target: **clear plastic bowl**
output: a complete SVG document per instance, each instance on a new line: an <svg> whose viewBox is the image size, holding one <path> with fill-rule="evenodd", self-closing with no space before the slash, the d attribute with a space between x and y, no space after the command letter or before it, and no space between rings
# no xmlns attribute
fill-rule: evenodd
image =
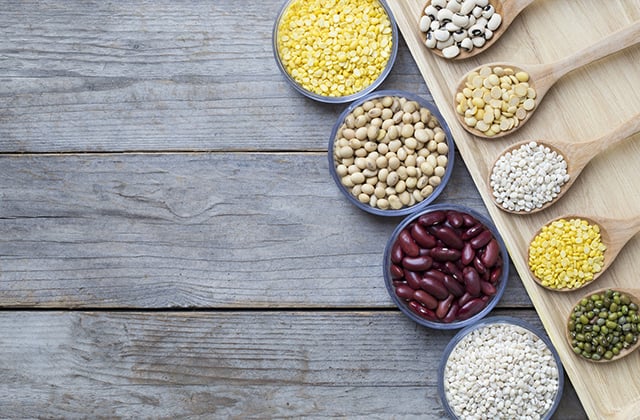
<svg viewBox="0 0 640 420"><path fill-rule="evenodd" d="M486 316L496 305L502 297L507 283L510 259L505 245L499 233L493 223L487 218L473 209L459 205L442 203L430 206L405 218L393 231L385 247L383 257L383 272L386 288L392 300L404 314L417 323L423 326L435 329L460 329L472 324ZM498 242L502 261L502 272L496 286L496 292L487 302L486 306L476 314L466 319L453 321L449 323L429 320L418 315L411 309L406 301L397 296L390 271L392 263L391 258L391 250L398 236L403 229L421 216L439 210L452 210L470 215L487 228Z"/></svg>
<svg viewBox="0 0 640 420"><path fill-rule="evenodd" d="M272 46L275 59L278 67L289 84L296 90L303 95L309 98L320 102L336 104L343 103L348 103L358 99L366 95L374 90L384 81L391 71L396 59L397 55L399 39L399 34L396 21L388 6L384 0L378 0L389 18L392 31L392 42L391 53L385 68L375 81L368 86L361 90L352 94L343 96L326 96L315 93L304 88L297 82L293 78L284 67L279 54L277 42L279 24L286 10L291 3L298 0L286 0L282 6L278 14L273 28L272 39Z"/></svg>
<svg viewBox="0 0 640 420"><path fill-rule="evenodd" d="M332 177L340 190L350 202L360 209L375 215L396 217L403 216L416 212L424 208L433 202L442 192L445 188L453 172L455 156L455 144L449 128L446 122L434 102L412 93L400 90L382 90L372 92L349 105L340 115L335 123L330 135L328 147L328 153L329 169ZM361 202L351 193L350 189L343 185L336 170L336 165L334 160L335 140L337 134L340 127L344 122L345 118L357 107L369 100L386 96L399 97L403 97L409 100L418 102L421 106L427 108L438 121L445 134L448 147L447 160L448 160L446 170L441 182L428 197L412 206L404 207L396 210L392 209L383 210Z"/></svg>
<svg viewBox="0 0 640 420"><path fill-rule="evenodd" d="M444 386L444 373L450 355L458 344L470 333L477 329L492 325L501 324L510 324L522 327L530 331L543 341L552 354L555 361L558 372L558 387L551 406L541 419L550 419L557 409L563 394L564 384L564 370L559 355L550 340L544 332L525 321L519 318L507 316L492 316L484 319L459 331L450 341L445 349L438 368L438 394L448 415L452 418L457 418L454 411L447 400L446 393Z"/></svg>

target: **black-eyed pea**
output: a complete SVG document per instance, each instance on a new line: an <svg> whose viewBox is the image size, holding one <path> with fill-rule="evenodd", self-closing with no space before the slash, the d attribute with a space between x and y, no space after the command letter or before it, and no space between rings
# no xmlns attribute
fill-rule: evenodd
<svg viewBox="0 0 640 420"><path fill-rule="evenodd" d="M347 128L354 129L355 127L355 116L352 114L346 115L344 124Z"/></svg>
<svg viewBox="0 0 640 420"><path fill-rule="evenodd" d="M412 113L411 112L412 118L412 122L414 125L420 122L421 122L421 118L419 110L417 110Z"/></svg>
<svg viewBox="0 0 640 420"><path fill-rule="evenodd" d="M378 142L384 142L388 143L389 141L386 130L382 129L379 129L378 134L376 140Z"/></svg>
<svg viewBox="0 0 640 420"><path fill-rule="evenodd" d="M369 120L368 116L364 115L359 115L361 116L357 116L355 120L355 127L358 128L366 126L369 121Z"/></svg>
<svg viewBox="0 0 640 420"><path fill-rule="evenodd" d="M404 112L402 118L401 122L406 125L412 125L413 123L413 118L411 113L408 113Z"/></svg>
<svg viewBox="0 0 640 420"><path fill-rule="evenodd" d="M379 127L373 125L369 125L367 128L367 138L371 141L376 140L378 135L379 129Z"/></svg>
<svg viewBox="0 0 640 420"><path fill-rule="evenodd" d="M374 101L368 100L369 101L365 101L361 106L364 112L368 112L369 111L375 107L375 105Z"/></svg>
<svg viewBox="0 0 640 420"><path fill-rule="evenodd" d="M421 189L420 192L422 197L425 198L432 194L434 189L432 185L428 185Z"/></svg>
<svg viewBox="0 0 640 420"><path fill-rule="evenodd" d="M389 96L386 96L382 98L380 102L386 108L387 108L391 107L394 101L394 98Z"/></svg>
<svg viewBox="0 0 640 420"><path fill-rule="evenodd" d="M364 174L361 173L363 172L355 172L350 175L351 179L351 182L355 185L361 184L365 182L365 178Z"/></svg>
<svg viewBox="0 0 640 420"><path fill-rule="evenodd" d="M410 176L405 180L406 188L410 190L414 190L417 184L417 177L415 176Z"/></svg>
<svg viewBox="0 0 640 420"><path fill-rule="evenodd" d="M386 188L382 182L375 187L374 194L374 196L378 198L384 198L386 195Z"/></svg>
<svg viewBox="0 0 640 420"><path fill-rule="evenodd" d="M371 198L370 196L364 193L360 193L357 197L360 202L365 204L369 203L369 202Z"/></svg>
<svg viewBox="0 0 640 420"><path fill-rule="evenodd" d="M337 152L338 157L343 159L352 157L354 152L353 149L347 146L343 146L338 149Z"/></svg>
<svg viewBox="0 0 640 420"><path fill-rule="evenodd" d="M429 156L430 152L425 148L424 147L420 149L419 149L417 153L418 157L425 158L428 156Z"/></svg>
<svg viewBox="0 0 640 420"><path fill-rule="evenodd" d="M400 166L396 171L400 180L406 180L408 177L407 170L405 166Z"/></svg>
<svg viewBox="0 0 640 420"><path fill-rule="evenodd" d="M412 205L412 198L411 194L407 191L405 191L401 193L397 196L401 199L400 200L404 206L411 205Z"/></svg>
<svg viewBox="0 0 640 420"><path fill-rule="evenodd" d="M413 137L408 137L407 139L406 137L404 143L406 147L412 150L415 150L418 146L418 141Z"/></svg>
<svg viewBox="0 0 640 420"><path fill-rule="evenodd" d="M428 186L429 176L425 175L424 175L420 177L417 182L416 187L419 190L421 190Z"/></svg>
<svg viewBox="0 0 640 420"><path fill-rule="evenodd" d="M405 161L409 153L406 147L404 146L403 146L396 152L397 156L397 158L401 161Z"/></svg>
<svg viewBox="0 0 640 420"><path fill-rule="evenodd" d="M438 144L436 140L434 138L434 140L427 141L426 148L429 152L434 152L437 150L437 146Z"/></svg>
<svg viewBox="0 0 640 420"><path fill-rule="evenodd" d="M388 145L384 143L379 143L378 146L377 150L379 154L384 155L386 155L389 151Z"/></svg>
<svg viewBox="0 0 640 420"><path fill-rule="evenodd" d="M375 166L378 168L385 168L388 166L388 162L386 158L382 156L380 156L373 162L375 162Z"/></svg>
<svg viewBox="0 0 640 420"><path fill-rule="evenodd" d="M375 187L379 181L377 175L377 171L375 171L370 175L372 176L368 176L366 172L370 170L367 170L363 171L363 172L367 178L366 181L366 183Z"/></svg>
<svg viewBox="0 0 640 420"><path fill-rule="evenodd" d="M436 165L434 165L428 161L426 161L420 165L420 169L423 175L427 177L432 176Z"/></svg>
<svg viewBox="0 0 640 420"><path fill-rule="evenodd" d="M434 175L429 178L429 185L435 188L436 187L440 185L441 181L441 177Z"/></svg>
<svg viewBox="0 0 640 420"><path fill-rule="evenodd" d="M441 166L437 166L434 170L434 176L440 178L441 178L444 176L445 172L445 168Z"/></svg>
<svg viewBox="0 0 640 420"><path fill-rule="evenodd" d="M389 142L389 149L390 151L395 153L402 148L402 141L398 139L397 139Z"/></svg>
<svg viewBox="0 0 640 420"><path fill-rule="evenodd" d="M395 194L396 192L394 187L387 186L385 189L385 194L387 198L390 196Z"/></svg>
<svg viewBox="0 0 640 420"><path fill-rule="evenodd" d="M426 162L433 166L435 168L436 165L437 167L437 154L435 153L430 153L426 158Z"/></svg>
<svg viewBox="0 0 640 420"><path fill-rule="evenodd" d="M365 169L366 167L366 158L362 157L357 157L354 162L357 167L361 170Z"/></svg>
<svg viewBox="0 0 640 420"><path fill-rule="evenodd" d="M400 136L400 130L398 126L396 125L391 125L387 130L387 135L391 141L399 138Z"/></svg>
<svg viewBox="0 0 640 420"><path fill-rule="evenodd" d="M343 147L348 147L349 145L349 140L343 137L340 137L336 142L336 150L337 150Z"/></svg>
<svg viewBox="0 0 640 420"><path fill-rule="evenodd" d="M396 185L395 186L395 192L399 194L405 191L406 191L406 184L404 180L400 179Z"/></svg>
<svg viewBox="0 0 640 420"><path fill-rule="evenodd" d="M353 139L355 136L355 132L353 129L349 128L345 128L341 131L340 135L348 140Z"/></svg>
<svg viewBox="0 0 640 420"><path fill-rule="evenodd" d="M448 163L448 157L445 155L443 154L436 157L436 162L437 166L442 167L446 167Z"/></svg>
<svg viewBox="0 0 640 420"><path fill-rule="evenodd" d="M351 175L347 175L341 178L341 184L348 188L352 188L354 185L351 179Z"/></svg>
<svg viewBox="0 0 640 420"><path fill-rule="evenodd" d="M355 136L358 140L365 141L368 139L368 134L367 136L368 131L367 128L362 126L363 127L359 127L355 132Z"/></svg>
<svg viewBox="0 0 640 420"><path fill-rule="evenodd" d="M361 189L362 193L369 195L369 196L374 195L375 189L374 185L373 185L366 183L364 184L362 184Z"/></svg>
<svg viewBox="0 0 640 420"><path fill-rule="evenodd" d="M377 207L377 200L379 199L376 195L370 197L369 204L372 207Z"/></svg>
<svg viewBox="0 0 640 420"><path fill-rule="evenodd" d="M356 196L357 198L362 192L361 186L360 184L356 184L351 190L352 195Z"/></svg>
<svg viewBox="0 0 640 420"><path fill-rule="evenodd" d="M438 143L436 151L441 155L445 155L447 154L449 149L447 144L446 142L444 143Z"/></svg>
<svg viewBox="0 0 640 420"><path fill-rule="evenodd" d="M352 113L356 118L363 115L365 112L362 106L357 106L352 112Z"/></svg>
<svg viewBox="0 0 640 420"><path fill-rule="evenodd" d="M392 109L387 108L383 108L381 111L380 118L382 118L384 122L385 121L391 120L393 116L393 111L390 110Z"/></svg>
<svg viewBox="0 0 640 420"><path fill-rule="evenodd" d="M370 153L376 150L377 148L377 143L375 142L368 141L364 143L364 149L368 152ZM369 157L371 157L370 155Z"/></svg>
<svg viewBox="0 0 640 420"><path fill-rule="evenodd" d="M374 118L370 120L369 125L380 128L383 122L384 121L380 118Z"/></svg>
<svg viewBox="0 0 640 420"><path fill-rule="evenodd" d="M413 154L409 154L404 160L405 166L408 170L411 167L415 167L416 165L417 159L417 155Z"/></svg>
<svg viewBox="0 0 640 420"><path fill-rule="evenodd" d="M343 177L347 175L348 175L348 171L347 166L343 164L339 164L336 168L336 174L337 172L338 176Z"/></svg>
<svg viewBox="0 0 640 420"><path fill-rule="evenodd" d="M401 136L405 138L405 140L412 137L414 133L414 129L413 125L409 123L406 123L402 126L401 131Z"/></svg>
<svg viewBox="0 0 640 420"><path fill-rule="evenodd" d="M358 172L360 172L360 170L354 162L346 168L348 168L348 173L351 174Z"/></svg>
<svg viewBox="0 0 640 420"><path fill-rule="evenodd" d="M402 122L404 113L404 112L400 110L396 112L395 112L392 118L395 124L398 124Z"/></svg>

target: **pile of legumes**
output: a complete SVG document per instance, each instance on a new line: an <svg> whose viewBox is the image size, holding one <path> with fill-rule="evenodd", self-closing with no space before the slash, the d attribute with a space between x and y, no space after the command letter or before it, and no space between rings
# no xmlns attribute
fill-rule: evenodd
<svg viewBox="0 0 640 420"><path fill-rule="evenodd" d="M473 71L468 74L463 90L456 93L456 109L457 113L464 116L464 121L467 126L477 129L485 135L490 137L502 132L508 131L519 125L520 121L526 118L528 112L534 109L536 105L536 92L529 84L529 73L522 71L516 71L510 68L484 66L478 71Z"/></svg>
<svg viewBox="0 0 640 420"><path fill-rule="evenodd" d="M458 342L446 360L444 371L444 385L445 397L451 409L459 418L470 419L540 419L550 410L559 391L559 369L553 354L544 341L530 330L514 324L497 322L492 324L483 325L471 331Z"/></svg>
<svg viewBox="0 0 640 420"><path fill-rule="evenodd" d="M415 313L426 320L444 323L449 323L466 320L477 314L485 308L492 297L496 295L503 270L503 257L499 242L488 228L471 215L460 211L439 209L423 213L401 230L391 246L389 270L395 293Z"/></svg>
<svg viewBox="0 0 640 420"><path fill-rule="evenodd" d="M580 287L594 279L594 274L600 272L603 266L605 246L601 241L600 230L598 224L591 224L586 220L578 218L555 220L543 227L530 244L528 261L531 271L540 282L542 286L554 289L571 289Z"/></svg>
<svg viewBox="0 0 640 420"><path fill-rule="evenodd" d="M569 178L567 171L567 164L563 156L547 147L533 142L529 142L499 157L493 167L490 178L490 185L497 203L507 210L528 212L541 207L546 203L553 201Z"/></svg>
<svg viewBox="0 0 640 420"><path fill-rule="evenodd" d="M360 202L382 210L392 209L396 210L419 203L432 194L434 190L442 182L448 163L448 146L445 133L436 117L426 108L421 106L418 102L403 97L391 96L384 96L365 101L350 112L339 127L335 138L333 155L337 173L342 183Z"/></svg>
<svg viewBox="0 0 640 420"><path fill-rule="evenodd" d="M574 353L588 359L597 361L602 359L609 360L637 342L640 331L640 317L638 313L638 303L632 301L628 295L619 291L609 289L602 292L598 292L581 299L572 311L568 324L568 328L571 339L571 345Z"/></svg>
<svg viewBox="0 0 640 420"><path fill-rule="evenodd" d="M390 58L393 44L393 35L390 18L378 0L292 0L284 11L278 25L276 42L278 54L285 70L302 88L318 95L335 97L346 96L359 92L373 83L383 72Z"/></svg>
<svg viewBox="0 0 640 420"><path fill-rule="evenodd" d="M444 58L453 58L459 55L461 51L469 52L475 48L481 48L487 40L491 39L495 30L499 27L503 18L487 0L432 0L429 5L424 8L419 24L420 29L425 35L425 45L429 48L441 50Z"/></svg>

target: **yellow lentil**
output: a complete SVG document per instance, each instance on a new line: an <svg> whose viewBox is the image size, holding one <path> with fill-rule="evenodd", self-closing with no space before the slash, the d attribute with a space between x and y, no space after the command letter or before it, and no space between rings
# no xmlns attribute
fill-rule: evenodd
<svg viewBox="0 0 640 420"><path fill-rule="evenodd" d="M279 56L285 70L302 88L319 95L334 97L351 95L368 87L381 75L390 58L393 44L391 23L389 17L378 0L293 0L284 12L278 25L276 42Z"/></svg>
<svg viewBox="0 0 640 420"><path fill-rule="evenodd" d="M529 248L529 266L532 272L536 276L543 286L556 289L577 288L591 281L596 273L602 270L606 247L601 241L600 230L599 226L579 218L569 220L563 219L555 220L542 228L540 232L532 241Z"/></svg>

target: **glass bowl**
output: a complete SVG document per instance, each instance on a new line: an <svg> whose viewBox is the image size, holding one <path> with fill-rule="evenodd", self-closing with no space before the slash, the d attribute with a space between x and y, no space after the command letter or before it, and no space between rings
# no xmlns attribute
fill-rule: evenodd
<svg viewBox="0 0 640 420"><path fill-rule="evenodd" d="M431 203L439 196L446 186L453 171L455 151L455 144L449 128L434 102L414 94L399 90L381 90L372 92L349 105L341 114L334 125L329 139L328 150L329 169L332 177L340 190L350 202L360 209L369 213L381 216L403 216L418 211ZM360 199L360 192L356 192L353 187L345 185L344 180L346 166L340 169L340 163L344 162L343 157L337 155L342 146L336 143L347 141L342 137L343 129L347 126L346 121L362 110L365 105L377 100L385 101L388 97L393 98L403 98L408 101L415 102L430 115L429 120L436 122L442 132L437 137L448 149L441 154L446 161L443 175L438 177L438 184L423 186L419 176L416 187L411 188L408 180L400 180L407 186L406 190L412 194L416 190L432 189L429 194L420 198L423 201L417 201L414 197L413 202L406 204L399 208L390 208L382 209L368 201ZM413 134L407 137L402 134L394 141L387 139L368 141L368 138L360 142L360 148L366 153L366 157L373 156L371 152L367 152L367 142L379 148L372 152L382 155L386 148L390 151L386 156L393 151L392 145L400 139L404 151L410 150L416 159L416 168L422 168L419 160L421 154L429 154L436 156L437 152L428 152L433 146L434 139L416 143L415 138L424 139L424 132L419 137L417 129ZM388 167L382 168L376 166L375 170L377 174L368 176L380 179L383 170L391 171L391 159L388 159ZM410 138L417 146L413 149L407 149L405 142ZM373 125L374 121L367 111L365 117L370 120L366 123L365 128ZM399 163L406 169L411 165L406 158ZM434 174L420 172L421 176L426 174L430 184ZM391 112L398 107L394 104L386 112ZM422 158L429 160L431 166L435 168L431 157L426 158ZM359 150L354 150L354 161L358 156ZM395 124L396 129L403 126L404 122ZM399 149L396 154L399 158L403 158ZM381 128L385 127L387 122L383 120ZM432 136L434 131L427 127L431 131L428 135ZM367 167L360 171L366 174L365 169L371 169ZM413 123L413 127L419 127L417 123ZM444 133L444 140L439 136ZM368 194L370 201L373 194ZM368 178L365 183L370 183ZM348 168L350 174L352 169ZM356 120L354 124L359 124ZM381 149L384 145L385 149Z"/></svg>
<svg viewBox="0 0 640 420"><path fill-rule="evenodd" d="M451 340L446 347L440 362L438 370L438 393L447 414L452 418L459 418L449 400L445 385L445 372L452 353L457 347L468 335L477 330L503 324L522 328L541 340L537 343L528 339L511 339L510 343L517 341L525 346L527 352L535 351L535 346L541 342L550 353L547 357L548 367L554 364L557 371L557 388L547 403L548 407L544 413L538 413L542 419L550 419L558 407L562 397L564 385L564 373L562 363L556 350L551 342L544 332L519 318L506 316L493 316L484 319L459 331ZM526 388L530 393L535 386L542 386L544 381L540 378L542 371L542 365L538 365L537 371L531 374L525 374L517 378L513 377L517 372L521 372L522 362L517 355L511 354L511 361L505 361L503 365L508 366L508 376L516 380L518 384L506 382L510 388L519 387ZM490 348L491 354L487 354L487 363L483 364L478 376L483 375L501 374L491 371L491 367L496 365L498 355L504 353L499 348L496 341L492 341ZM486 400L489 396L485 387L481 389L469 384L466 391L477 389L480 398ZM465 368L468 374L474 374L470 371L470 356L465 358ZM512 403L517 404L517 397L509 395L505 398ZM499 418L496 413L483 416L490 418ZM520 402L518 409L523 410L524 403ZM485 354L481 353L475 353L480 357ZM477 341L482 339L478 337L473 338ZM541 349L541 354L546 352ZM545 386L553 386L552 383ZM534 339L528 335L527 338ZM552 389L546 392L551 393ZM529 382L533 379L533 383Z"/></svg>
<svg viewBox="0 0 640 420"><path fill-rule="evenodd" d="M386 288L392 300L405 315L422 326L437 329L456 329L465 327L476 322L487 315L496 305L502 296L507 283L509 267L509 256L501 236L491 221L474 210L460 205L442 203L430 206L405 218L394 230L385 247L383 257L383 272ZM404 250L398 255L397 247L400 242L413 242L420 250L420 257L408 259L413 251L405 252L406 247L399 247ZM464 250L467 243L478 247L470 254ZM455 253L459 240L465 244L462 250ZM452 230L459 239L455 241L450 238ZM431 262L421 256L428 254ZM481 244L488 239L492 244ZM459 224L460 214L464 220ZM444 213L447 222L442 221ZM490 246L489 254L484 257ZM433 299L438 306L433 306ZM480 262L475 261L474 254ZM442 311L440 304L446 308ZM440 238L446 239L446 244Z"/></svg>
<svg viewBox="0 0 640 420"><path fill-rule="evenodd" d="M326 95L316 92L304 87L290 74L282 60L278 43L280 22L281 22L285 13L294 2L304 2L307 0L286 0L282 6L277 17L273 28L272 41L272 46L275 59L278 67L289 84L300 93L307 97L320 102L337 104L351 102L360 98L376 89L386 78L389 74L396 59L398 48L399 38L399 34L396 22L388 6L384 0L377 0L389 20L391 29L391 46L388 59L384 68L380 74L371 83L352 93L343 95ZM369 57L373 52L365 50L358 53ZM341 61L345 66L349 66L349 63L345 63L343 58L334 58ZM354 72L355 70L349 68L348 72Z"/></svg>

